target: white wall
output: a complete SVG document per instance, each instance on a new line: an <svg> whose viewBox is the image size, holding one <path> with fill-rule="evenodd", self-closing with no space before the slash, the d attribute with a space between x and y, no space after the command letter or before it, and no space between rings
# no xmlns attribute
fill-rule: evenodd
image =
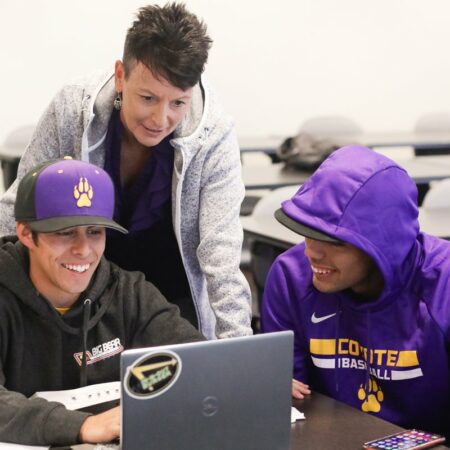
<svg viewBox="0 0 450 450"><path fill-rule="evenodd" d="M214 42L207 70L208 77L218 89L228 111L235 117L240 136L284 135L295 132L302 121L312 115L341 113L354 118L368 131L404 130L411 128L419 115L429 111L450 109L450 56L447 50L450 43L450 3L446 0L252 0L233 1L218 0L186 0L190 9L205 19ZM120 58L125 34L137 8L146 4L145 0L0 0L0 143L12 128L28 123L34 123L54 94L66 81L94 70L113 67L115 59Z"/></svg>

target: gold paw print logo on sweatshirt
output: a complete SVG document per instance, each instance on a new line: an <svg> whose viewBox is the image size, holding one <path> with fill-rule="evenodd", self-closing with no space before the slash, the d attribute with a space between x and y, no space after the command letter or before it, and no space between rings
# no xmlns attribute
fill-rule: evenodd
<svg viewBox="0 0 450 450"><path fill-rule="evenodd" d="M81 208L82 207L91 207L91 201L93 197L93 189L91 185L89 185L87 178L83 178L81 177L78 183L74 188L74 197L77 201L77 206Z"/></svg>
<svg viewBox="0 0 450 450"><path fill-rule="evenodd" d="M361 407L362 411L367 412L379 412L381 408L381 403L384 399L384 395L377 383L374 379L370 379L368 385L365 386L361 385L358 391L358 396L359 400L363 401Z"/></svg>

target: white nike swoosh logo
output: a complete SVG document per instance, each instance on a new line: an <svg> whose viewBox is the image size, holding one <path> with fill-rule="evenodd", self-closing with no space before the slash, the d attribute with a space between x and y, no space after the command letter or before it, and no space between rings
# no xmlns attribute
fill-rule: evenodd
<svg viewBox="0 0 450 450"><path fill-rule="evenodd" d="M312 323L316 324L326 320L336 315L336 313L335 313L328 315L320 317L317 317L314 312L311 317L311 319Z"/></svg>

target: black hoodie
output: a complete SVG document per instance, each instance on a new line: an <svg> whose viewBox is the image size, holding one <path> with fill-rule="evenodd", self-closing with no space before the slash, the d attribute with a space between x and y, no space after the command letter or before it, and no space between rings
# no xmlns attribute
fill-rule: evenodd
<svg viewBox="0 0 450 450"><path fill-rule="evenodd" d="M89 286L67 314L61 316L46 299L39 294L29 278L29 262L27 249L14 237L0 239L0 441L37 445L68 445L77 443L79 431L82 423L89 414L82 412L66 410L61 404L36 398L28 398L37 391L72 389L84 384L83 378L90 384L120 380L120 353L125 349L195 341L204 339L198 331L179 315L178 308L165 300L156 287L146 281L141 273L124 271L103 258L93 277ZM87 367L82 368L82 352L86 352Z"/></svg>

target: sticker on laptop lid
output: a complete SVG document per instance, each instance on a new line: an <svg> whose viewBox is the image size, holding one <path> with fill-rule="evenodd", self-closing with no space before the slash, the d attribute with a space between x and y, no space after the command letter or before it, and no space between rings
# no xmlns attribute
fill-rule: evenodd
<svg viewBox="0 0 450 450"><path fill-rule="evenodd" d="M145 399L159 395L169 389L176 381L180 375L182 363L178 355L170 351L164 351L145 355L138 360L132 365L127 368L124 385L126 392L131 396L138 399Z"/></svg>

